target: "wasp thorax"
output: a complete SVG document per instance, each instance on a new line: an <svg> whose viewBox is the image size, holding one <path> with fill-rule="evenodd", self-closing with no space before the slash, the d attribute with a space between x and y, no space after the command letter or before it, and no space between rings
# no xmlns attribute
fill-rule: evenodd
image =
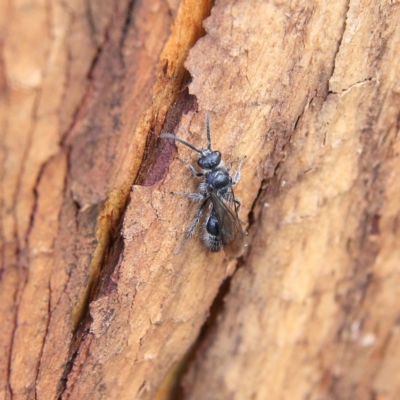
<svg viewBox="0 0 400 400"><path fill-rule="evenodd" d="M230 185L232 183L231 182L229 174L226 169L222 168L219 168L205 174L205 179L206 183L210 188L215 189L221 189L226 187Z"/></svg>
<svg viewBox="0 0 400 400"><path fill-rule="evenodd" d="M217 167L221 162L221 153L218 151L213 151L208 154L204 155L198 160L198 164L201 168L205 170L209 169L213 169Z"/></svg>

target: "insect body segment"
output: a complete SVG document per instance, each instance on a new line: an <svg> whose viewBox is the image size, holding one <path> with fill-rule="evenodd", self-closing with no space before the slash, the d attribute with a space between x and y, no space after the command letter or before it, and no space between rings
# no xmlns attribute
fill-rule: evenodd
<svg viewBox="0 0 400 400"><path fill-rule="evenodd" d="M214 209L210 214L206 222L205 227L205 232L203 238L205 244L211 251L216 252L221 250L220 230L217 216Z"/></svg>
<svg viewBox="0 0 400 400"><path fill-rule="evenodd" d="M168 133L161 134L161 138L175 140L184 144L200 154L198 164L203 172L197 172L195 168L184 160L180 160L191 170L192 174L198 177L204 177L204 181L199 186L199 193L181 193L175 192L174 194L181 195L201 202L195 217L177 254L181 251L187 241L194 233L197 226L202 218L205 211L207 210L206 220L204 226L203 243L212 251L219 251L222 247L227 255L232 258L240 256L243 253L245 232L243 231L241 223L238 217L238 213L240 206L240 202L234 197L233 186L240 180L240 169L244 159L240 162L233 181L229 173L232 167L232 162L228 168L222 167L221 154L219 151L213 151L211 147L211 140L209 120L208 114L206 114L206 123L208 144L207 148L201 150L189 143Z"/></svg>

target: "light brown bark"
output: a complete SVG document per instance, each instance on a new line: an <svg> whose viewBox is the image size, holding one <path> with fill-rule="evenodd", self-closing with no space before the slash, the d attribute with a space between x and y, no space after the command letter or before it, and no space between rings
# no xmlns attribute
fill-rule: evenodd
<svg viewBox="0 0 400 400"><path fill-rule="evenodd" d="M162 399L183 397L189 399L400 399L399 360L399 265L400 167L398 134L400 117L400 5L394 1L215 1L158 1L33 2L2 5L0 77L1 100L1 231L2 263L0 273L0 399ZM172 195L172 191L196 191L198 182L175 156L194 161L196 156L187 147L156 139L161 131L174 133L198 147L205 146L204 113L210 114L213 148L220 150L226 163L247 155L235 193L243 205L239 215L248 225L248 248L239 261L228 261L222 253L210 253L201 245L200 232L175 256L198 204Z"/></svg>

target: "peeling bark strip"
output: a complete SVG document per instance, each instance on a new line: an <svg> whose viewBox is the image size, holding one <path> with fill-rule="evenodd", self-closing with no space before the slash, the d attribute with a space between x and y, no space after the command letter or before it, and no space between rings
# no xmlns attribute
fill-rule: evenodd
<svg viewBox="0 0 400 400"><path fill-rule="evenodd" d="M389 1L239 1L217 0L202 28L202 21L210 12L211 2L142 0L43 2L32 0L28 6L11 2L1 23L0 94L1 259L0 274L0 399L177 399L176 387L186 399L400 399L398 274L400 197L399 125L400 117L400 5ZM186 186L188 193L198 184L175 157L174 149L157 140L160 130L169 131L198 146L204 142L204 112L211 114L214 145L230 160L247 155L237 195L242 201L241 219L250 221L250 246L237 269L220 254L209 254L196 239L177 256L172 256L197 205L169 194ZM195 341L223 282L233 274L204 329L188 360L180 363ZM191 150L179 147L179 156L190 161Z"/></svg>

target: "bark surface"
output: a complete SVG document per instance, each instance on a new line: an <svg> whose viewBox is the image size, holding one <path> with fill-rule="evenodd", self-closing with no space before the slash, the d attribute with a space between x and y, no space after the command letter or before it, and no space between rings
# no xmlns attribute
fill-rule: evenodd
<svg viewBox="0 0 400 400"><path fill-rule="evenodd" d="M0 318L0 399L291 399L352 399L397 400L400 396L399 262L400 258L400 141L400 2L379 0L297 1L145 1L34 1L1 4L0 112L1 214ZM240 217L247 225L249 245L240 260L229 261L222 253L209 253L202 245L200 228L180 254L175 256L199 203L170 194L174 191L196 192L199 182L176 157L195 163L196 154L185 146L158 139L160 132L171 132L200 148L206 145L204 114L210 114L213 149L221 151L225 164L247 155L235 193L242 203Z"/></svg>

